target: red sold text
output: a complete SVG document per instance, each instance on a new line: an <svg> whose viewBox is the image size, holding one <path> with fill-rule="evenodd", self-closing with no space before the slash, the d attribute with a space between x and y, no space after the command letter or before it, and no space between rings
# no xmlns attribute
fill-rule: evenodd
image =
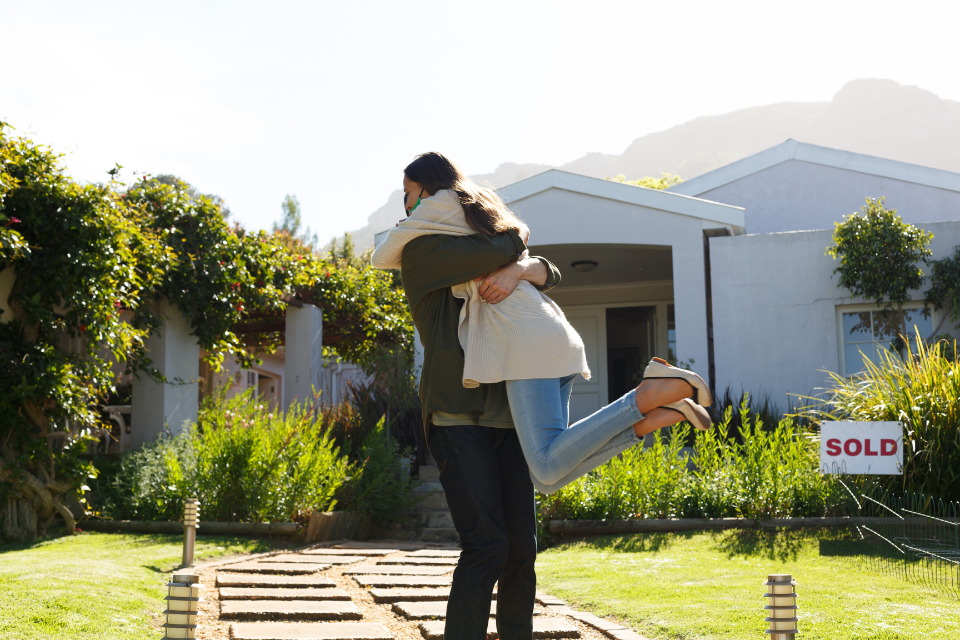
<svg viewBox="0 0 960 640"><path fill-rule="evenodd" d="M868 456L895 456L897 452L897 444L896 440L890 439L880 439L879 449L874 449L875 441L871 439L866 439L850 438L843 441L836 438L832 438L826 441L826 451L829 456L838 456L844 453L849 456L857 456L861 455Z"/></svg>

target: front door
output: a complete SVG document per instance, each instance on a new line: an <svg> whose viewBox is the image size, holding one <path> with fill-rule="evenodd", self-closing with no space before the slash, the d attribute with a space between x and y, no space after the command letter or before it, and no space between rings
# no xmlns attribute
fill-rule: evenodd
<svg viewBox="0 0 960 640"><path fill-rule="evenodd" d="M584 343L587 360L592 376L588 381L578 374L574 383L570 405L570 425L598 410L607 404L608 400L606 330L605 309L599 309L572 309L565 314L569 322L579 333Z"/></svg>

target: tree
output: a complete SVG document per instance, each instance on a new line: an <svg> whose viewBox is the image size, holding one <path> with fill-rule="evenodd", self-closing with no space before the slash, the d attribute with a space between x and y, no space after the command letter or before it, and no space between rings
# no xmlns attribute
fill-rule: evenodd
<svg viewBox="0 0 960 640"><path fill-rule="evenodd" d="M839 276L838 288L846 288L855 296L875 301L878 307L888 311L896 310L901 340L909 340L902 305L910 300L909 292L923 285L924 275L917 263L927 264L931 252L928 246L934 235L902 221L894 209L885 209L883 197L876 199L867 198L865 206L857 213L846 216L842 222L834 224L833 244L826 249L826 253L835 259L839 258L840 264L833 272Z"/></svg>
<svg viewBox="0 0 960 640"><path fill-rule="evenodd" d="M662 172L661 178L655 178L647 176L631 181L627 181L624 175L620 174L612 178L607 177L606 180L622 183L630 185L660 190L664 190L670 187L681 183L682 179L678 175L674 175L667 172Z"/></svg>
<svg viewBox="0 0 960 640"><path fill-rule="evenodd" d="M931 340L938 335L946 319L955 324L960 323L960 246L956 246L953 256L930 262L931 270L930 281L931 287L926 291L925 298L926 303L944 312L938 325L927 339Z"/></svg>
<svg viewBox="0 0 960 640"><path fill-rule="evenodd" d="M305 227L301 234L302 218L302 212L300 204L295 195L287 194L282 203L282 216L279 224L275 222L272 226L272 231L276 234L285 235L313 251L317 250L318 240L317 235L311 232L310 226Z"/></svg>

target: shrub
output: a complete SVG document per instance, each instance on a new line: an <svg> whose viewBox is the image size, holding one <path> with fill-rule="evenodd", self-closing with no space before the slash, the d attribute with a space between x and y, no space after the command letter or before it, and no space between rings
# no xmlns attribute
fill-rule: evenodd
<svg viewBox="0 0 960 640"><path fill-rule="evenodd" d="M272 413L245 394L230 400L214 397L203 405L198 425L174 437L164 437L122 457L119 471L112 481L112 490L101 506L106 517L153 520L177 520L182 516L184 499L197 496L201 503L201 519L216 521L290 521L298 512L333 509L335 492L348 479L349 465L312 411L294 406L285 414Z"/></svg>
<svg viewBox="0 0 960 640"><path fill-rule="evenodd" d="M554 494L540 497L541 517L560 519L607 519L705 517L739 517L758 518L828 515L843 500L842 489L831 477L819 475L817 443L791 419L780 420L775 428L766 429L758 416L752 416L746 397L738 410L743 424L734 429L732 407L727 407L722 422L709 432L695 432L692 456L682 446L691 436L689 425L678 426L670 433L657 432L650 447L635 447Z"/></svg>

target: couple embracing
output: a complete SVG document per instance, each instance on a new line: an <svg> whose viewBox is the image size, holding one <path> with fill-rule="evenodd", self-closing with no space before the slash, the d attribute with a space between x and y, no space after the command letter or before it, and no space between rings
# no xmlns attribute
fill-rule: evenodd
<svg viewBox="0 0 960 640"><path fill-rule="evenodd" d="M710 429L710 418L703 407L711 405L710 390L699 376L655 358L647 367L640 386L591 415L568 427L569 402L575 376L591 377L581 339L557 305L543 293L560 283L560 272L549 260L528 255L529 230L491 190L479 187L444 155L434 152L422 154L404 169L405 217L373 252L373 266L386 269L400 268L403 287L425 352L419 387L428 446L438 466L441 481L462 548L448 600L444 637L448 640L485 640L493 588L499 581L496 619L500 640L531 640L536 584L536 521L534 488L550 494L640 442L646 433L686 420L699 429Z"/></svg>

